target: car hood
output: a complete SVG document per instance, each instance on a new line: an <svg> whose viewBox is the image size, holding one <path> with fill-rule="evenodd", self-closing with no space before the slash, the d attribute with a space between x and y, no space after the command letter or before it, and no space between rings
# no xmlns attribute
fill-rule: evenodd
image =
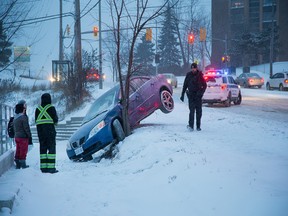
<svg viewBox="0 0 288 216"><path fill-rule="evenodd" d="M96 117L80 126L80 127L76 132L75 130L74 134L70 137L69 142L73 142L82 138L83 137L87 137L92 129L100 122L106 117L109 111L110 110L108 110L104 112L96 116Z"/></svg>

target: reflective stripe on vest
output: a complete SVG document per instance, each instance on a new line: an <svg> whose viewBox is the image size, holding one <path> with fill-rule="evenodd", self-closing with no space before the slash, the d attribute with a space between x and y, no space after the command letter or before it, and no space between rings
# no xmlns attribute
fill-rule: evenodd
<svg viewBox="0 0 288 216"><path fill-rule="evenodd" d="M53 120L49 114L47 113L47 109L53 106L51 104L47 104L44 108L41 106L38 107L38 109L40 112L38 116L36 121L36 125L43 124L54 124Z"/></svg>

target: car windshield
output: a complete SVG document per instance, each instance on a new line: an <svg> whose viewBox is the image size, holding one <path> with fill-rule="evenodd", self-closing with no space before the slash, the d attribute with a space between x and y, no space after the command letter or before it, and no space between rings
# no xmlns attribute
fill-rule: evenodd
<svg viewBox="0 0 288 216"><path fill-rule="evenodd" d="M102 113L107 111L113 107L114 107L118 100L117 100L119 89L119 85L117 85L99 97L91 106L89 110L83 120L83 123L85 123L96 117L98 115Z"/></svg>
<svg viewBox="0 0 288 216"><path fill-rule="evenodd" d="M167 78L172 78L172 75L170 74L162 74Z"/></svg>
<svg viewBox="0 0 288 216"><path fill-rule="evenodd" d="M255 77L259 78L260 76L258 74L254 73L250 73L246 75L249 77Z"/></svg>

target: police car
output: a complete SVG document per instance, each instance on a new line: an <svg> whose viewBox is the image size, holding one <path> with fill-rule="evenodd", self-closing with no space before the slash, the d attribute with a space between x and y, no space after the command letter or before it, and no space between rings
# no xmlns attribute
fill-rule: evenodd
<svg viewBox="0 0 288 216"><path fill-rule="evenodd" d="M207 88L204 94L202 99L203 103L208 103L208 105L213 105L213 103L221 103L228 107L230 106L232 101L233 101L235 105L240 105L242 100L242 97L240 87L235 81L233 77L230 75L213 71L208 71L208 72L204 74L204 79L206 80L207 84Z"/></svg>

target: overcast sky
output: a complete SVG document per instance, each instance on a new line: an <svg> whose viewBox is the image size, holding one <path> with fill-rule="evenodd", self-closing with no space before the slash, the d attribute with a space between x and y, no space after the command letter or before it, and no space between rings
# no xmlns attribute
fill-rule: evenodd
<svg viewBox="0 0 288 216"><path fill-rule="evenodd" d="M55 19L47 22L43 22L36 25L26 27L20 37L14 42L14 46L31 46L31 55L30 72L32 76L46 77L46 74L51 74L52 60L59 60L59 20ZM29 18L42 17L49 15L59 14L59 1L49 1L39 0L34 3L32 11ZM99 7L95 6L86 16L82 18L81 32L92 31L94 25L97 25L98 21ZM94 48L98 48L98 40L91 34L82 34L82 47L88 49ZM106 29L110 22L110 13L108 8L102 3L102 29ZM63 13L72 12L74 13L74 5L72 0L63 0ZM63 32L67 24L71 27L70 38L73 34L74 21L72 17L67 17L63 19ZM81 0L81 10L86 11L95 5L97 1L91 1L89 5L85 8L88 1ZM64 41L65 52L69 52L74 45L74 43L71 39L67 38ZM211 0L202 0L198 3L209 12L211 9ZM151 1L154 5L155 1ZM28 68L26 73L28 74Z"/></svg>

